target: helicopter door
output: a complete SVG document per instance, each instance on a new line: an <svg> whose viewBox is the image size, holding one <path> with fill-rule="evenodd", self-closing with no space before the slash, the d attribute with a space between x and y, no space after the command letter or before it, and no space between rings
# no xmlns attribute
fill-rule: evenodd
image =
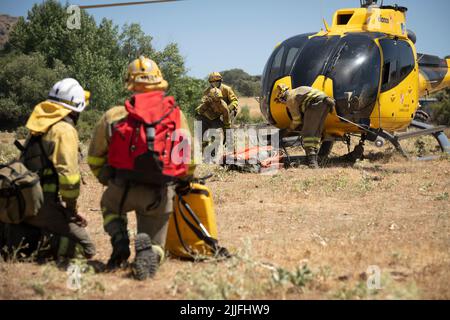
<svg viewBox="0 0 450 320"><path fill-rule="evenodd" d="M381 107L380 112L381 126L386 129L391 130L401 129L410 122L414 115L418 101L418 94L417 90L418 82L418 76L413 49L408 42L400 40L388 39L383 39L379 41L382 49L384 58L380 98L380 103Z"/></svg>

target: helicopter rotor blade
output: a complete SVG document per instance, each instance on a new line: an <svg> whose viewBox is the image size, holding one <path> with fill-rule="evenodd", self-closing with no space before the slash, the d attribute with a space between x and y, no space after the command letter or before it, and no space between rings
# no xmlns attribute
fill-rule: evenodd
<svg viewBox="0 0 450 320"><path fill-rule="evenodd" d="M104 8L109 7L125 6L138 5L144 4L161 3L170 2L183 1L181 0L149 0L145 1L141 1L127 2L117 3L103 4L83 5L79 5L79 8L84 9Z"/></svg>

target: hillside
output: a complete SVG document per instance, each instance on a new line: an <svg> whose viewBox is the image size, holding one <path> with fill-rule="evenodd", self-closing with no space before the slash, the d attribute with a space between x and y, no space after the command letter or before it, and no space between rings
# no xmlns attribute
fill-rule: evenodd
<svg viewBox="0 0 450 320"><path fill-rule="evenodd" d="M9 34L12 28L18 20L18 18L3 14L0 14L0 49L2 49L7 41L8 41Z"/></svg>

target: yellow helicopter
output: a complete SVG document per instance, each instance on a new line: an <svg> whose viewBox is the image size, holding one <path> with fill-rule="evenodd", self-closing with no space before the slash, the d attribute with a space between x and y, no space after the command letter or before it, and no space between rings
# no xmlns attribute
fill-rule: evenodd
<svg viewBox="0 0 450 320"><path fill-rule="evenodd" d="M361 137L360 150L366 140L373 141L378 146L382 146L385 140L390 141L403 155L407 156L399 142L403 139L431 134L437 139L443 151L450 153L450 144L443 131L445 127L436 127L414 120L419 104L419 98L443 89L450 86L450 57L444 59L434 56L417 53L415 47L416 37L414 33L406 28L406 16L407 8L399 6L388 6L376 0L360 0L361 8L342 9L335 12L331 27L324 19L325 29L317 33L301 34L288 39L277 45L267 63L262 76L262 93L260 101L261 112L270 124L282 129L288 128L292 119L286 106L275 101L275 92L278 84L283 84L291 88L302 86L310 86L320 90L336 100L336 107L327 117L323 134L323 141L319 156L328 156L335 140L345 141L349 144L351 134ZM405 130L410 126L416 127L418 131L398 134L394 133Z"/></svg>

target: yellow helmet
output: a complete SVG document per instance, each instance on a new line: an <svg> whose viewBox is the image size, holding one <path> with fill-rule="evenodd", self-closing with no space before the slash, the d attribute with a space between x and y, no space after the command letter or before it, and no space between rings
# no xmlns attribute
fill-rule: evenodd
<svg viewBox="0 0 450 320"><path fill-rule="evenodd" d="M211 88L208 93L208 97L211 101L215 102L220 101L223 97L222 91L218 88Z"/></svg>
<svg viewBox="0 0 450 320"><path fill-rule="evenodd" d="M139 58L130 63L128 67L127 78L127 89L131 91L146 91L163 90L167 90L168 86L167 81L163 79L163 76L157 64L152 60L141 55Z"/></svg>
<svg viewBox="0 0 450 320"><path fill-rule="evenodd" d="M281 103L286 102L287 95L286 94L289 89L289 87L284 84L278 84L276 89L275 92L275 102L277 102Z"/></svg>
<svg viewBox="0 0 450 320"><path fill-rule="evenodd" d="M209 75L208 80L210 83L212 82L221 81L222 81L222 75L218 72L213 72Z"/></svg>

